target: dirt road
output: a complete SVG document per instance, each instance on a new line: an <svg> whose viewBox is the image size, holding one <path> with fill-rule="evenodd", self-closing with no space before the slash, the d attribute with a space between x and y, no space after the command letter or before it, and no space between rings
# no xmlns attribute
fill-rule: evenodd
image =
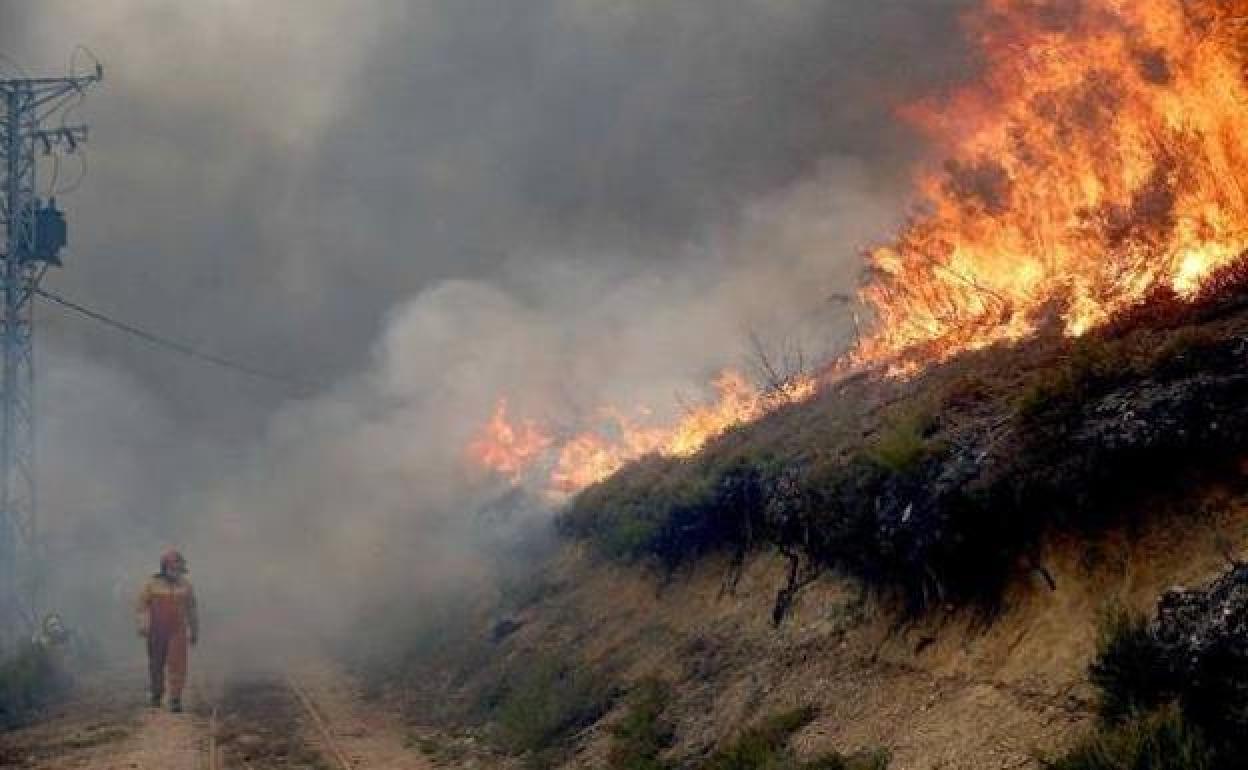
<svg viewBox="0 0 1248 770"><path fill-rule="evenodd" d="M0 735L0 767L33 770L149 770L266 770L280 768L287 770L426 770L431 766L409 742L398 721L360 700L350 679L328 663L302 663L297 670L198 677L187 694L187 712L180 715L146 707L140 671L120 670L99 674L84 682L74 699L49 713L38 725Z"/></svg>
<svg viewBox="0 0 1248 770"><path fill-rule="evenodd" d="M80 683L74 697L51 711L43 720L29 727L0 735L0 767L28 768L32 770L66 770L70 768L90 768L94 770L133 770L137 768L164 768L168 770L200 770L206 732L204 720L193 712L200 695L193 690L188 693L189 712L179 715L146 707L142 673L128 668L98 673Z"/></svg>

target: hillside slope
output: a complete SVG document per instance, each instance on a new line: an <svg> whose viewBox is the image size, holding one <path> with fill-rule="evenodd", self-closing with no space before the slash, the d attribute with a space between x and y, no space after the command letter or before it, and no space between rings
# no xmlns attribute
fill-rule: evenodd
<svg viewBox="0 0 1248 770"><path fill-rule="evenodd" d="M990 618L968 609L940 609L908 621L895 603L864 593L856 581L825 574L801 590L784 622L773 628L770 611L787 572L787 558L763 552L751 558L730 590L735 568L726 558L710 558L668 582L629 568L606 566L570 547L545 575L533 598L492 619L509 633L473 657L473 663L445 689L446 676L413 676L426 699L406 690L413 720L428 724L428 702L451 700L470 710L500 682L552 656L608 677L623 691L652 676L670 684L671 697L664 711L676 732L670 758L697 758L726 743L745 726L800 705L817 707L818 717L794 736L793 745L803 757L830 751L888 750L894 769L1037 767L1039 755L1053 756L1094 725L1097 698L1087 679L1087 667L1094 654L1099 616L1113 601L1150 612L1160 592L1175 584L1198 585L1226 569L1222 554L1229 541L1238 549L1248 548L1248 501L1219 488L1183 504L1214 507L1219 512L1200 526L1176 528L1160 521L1135 532L1117 528L1090 540L1064 538L1047 543L1043 554L1057 590L1038 577L1012 587L999 614ZM607 768L613 726L627 714L627 699L617 696L600 719L568 735L570 750L559 767Z"/></svg>
<svg viewBox="0 0 1248 770"><path fill-rule="evenodd" d="M1160 297L1079 342L1043 336L1024 346L979 351L905 380L851 378L828 388L817 398L731 432L691 459L648 457L581 495L559 520L566 540L557 557L529 580L437 618L417 641L376 669L378 690L404 707L431 756L448 766L610 768L622 770L881 767L885 755L894 769L1038 767L1094 731L1117 729L1098 715L1100 694L1088 678L1108 612L1119 607L1151 615L1163 591L1210 582L1248 547L1248 352L1247 271L1242 262L1195 304Z"/></svg>

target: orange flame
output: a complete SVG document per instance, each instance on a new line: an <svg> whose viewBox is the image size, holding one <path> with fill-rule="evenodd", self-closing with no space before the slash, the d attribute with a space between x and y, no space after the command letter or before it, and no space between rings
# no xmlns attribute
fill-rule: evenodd
<svg viewBox="0 0 1248 770"><path fill-rule="evenodd" d="M602 408L598 426L556 442L548 439L548 433L529 420L516 426L507 420L504 400L496 409L493 417L473 443L470 455L479 463L519 482L532 467L548 462L550 468L545 489L553 497L560 498L574 493L613 474L627 463L646 455L687 456L696 452L708 442L736 425L755 420L784 405L808 399L817 391L815 379L807 377L796 378L777 388L764 391L751 386L742 375L733 371L724 371L712 382L717 397L711 402L690 408L680 419L669 425L643 425L615 408ZM522 434L529 440L516 440Z"/></svg>
<svg viewBox="0 0 1248 770"><path fill-rule="evenodd" d="M468 447L468 455L479 464L504 476L515 482L519 482L530 465L552 445L552 439L531 420L525 420L514 424L508 420L506 399L500 399L491 418Z"/></svg>
<svg viewBox="0 0 1248 770"><path fill-rule="evenodd" d="M965 351L1025 337L1051 322L1077 337L1162 288L1192 297L1210 274L1248 252L1248 104L1248 0L983 0L966 25L983 55L984 75L939 99L910 106L902 113L930 137L943 163L922 168L917 181L922 207L894 241L868 253L869 275L860 293L874 312L874 323L850 358L856 363L883 363L899 374ZM802 379L774 392L762 393L728 371L713 383L719 397L668 426L639 425L614 410L603 411L602 426L556 442L530 422L509 427L501 408L486 432L512 437L499 448L474 452L484 464L516 479L540 461L549 463L549 489L562 494L576 492L646 453L688 456L726 429L813 394L816 382Z"/></svg>
<svg viewBox="0 0 1248 770"><path fill-rule="evenodd" d="M1163 286L1190 297L1212 271L1238 258L1248 247L1248 91L1244 75L1248 36L1248 0L985 0L967 24L986 62L984 77L941 100L908 107L904 114L934 138L946 161L921 173L918 183L924 208L893 242L869 253L870 272L861 294L875 312L875 326L855 355L862 362L890 361L902 369L1030 334L1050 318L1071 336L1082 334Z"/></svg>

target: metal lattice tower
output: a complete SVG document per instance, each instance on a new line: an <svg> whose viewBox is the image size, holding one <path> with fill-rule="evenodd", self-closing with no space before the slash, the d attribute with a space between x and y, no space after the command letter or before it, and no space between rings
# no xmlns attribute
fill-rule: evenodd
<svg viewBox="0 0 1248 770"><path fill-rule="evenodd" d="M16 628L16 623L32 624L35 620L38 556L36 509L35 436L32 305L36 289L49 266L59 263L55 251L46 249L36 185L38 156L66 150L73 152L88 137L85 125L64 125L65 107L103 77L98 65L92 74L59 78L0 78L0 223L4 230L3 252L0 256L0 485L0 627Z"/></svg>

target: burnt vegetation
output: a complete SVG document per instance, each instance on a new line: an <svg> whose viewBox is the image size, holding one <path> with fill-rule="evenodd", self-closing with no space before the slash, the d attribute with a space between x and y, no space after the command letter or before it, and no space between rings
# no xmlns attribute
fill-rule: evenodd
<svg viewBox="0 0 1248 770"><path fill-rule="evenodd" d="M781 409L759 422L730 431L693 458L647 457L581 494L558 520L563 535L588 541L605 559L655 565L668 573L710 552L776 548L805 563L804 573L828 568L855 576L871 587L899 594L916 611L937 603L996 603L1006 582L1026 569L1045 571L1032 555L1046 532L1092 530L1135 517L1145 495L1180 491L1187 485L1232 472L1228 461L1248 446L1248 260L1242 259L1213 276L1192 300L1160 291L1098 330L1074 341L1049 331L1024 344L991 348L961 356L905 382L859 375L831 386L810 402Z"/></svg>

